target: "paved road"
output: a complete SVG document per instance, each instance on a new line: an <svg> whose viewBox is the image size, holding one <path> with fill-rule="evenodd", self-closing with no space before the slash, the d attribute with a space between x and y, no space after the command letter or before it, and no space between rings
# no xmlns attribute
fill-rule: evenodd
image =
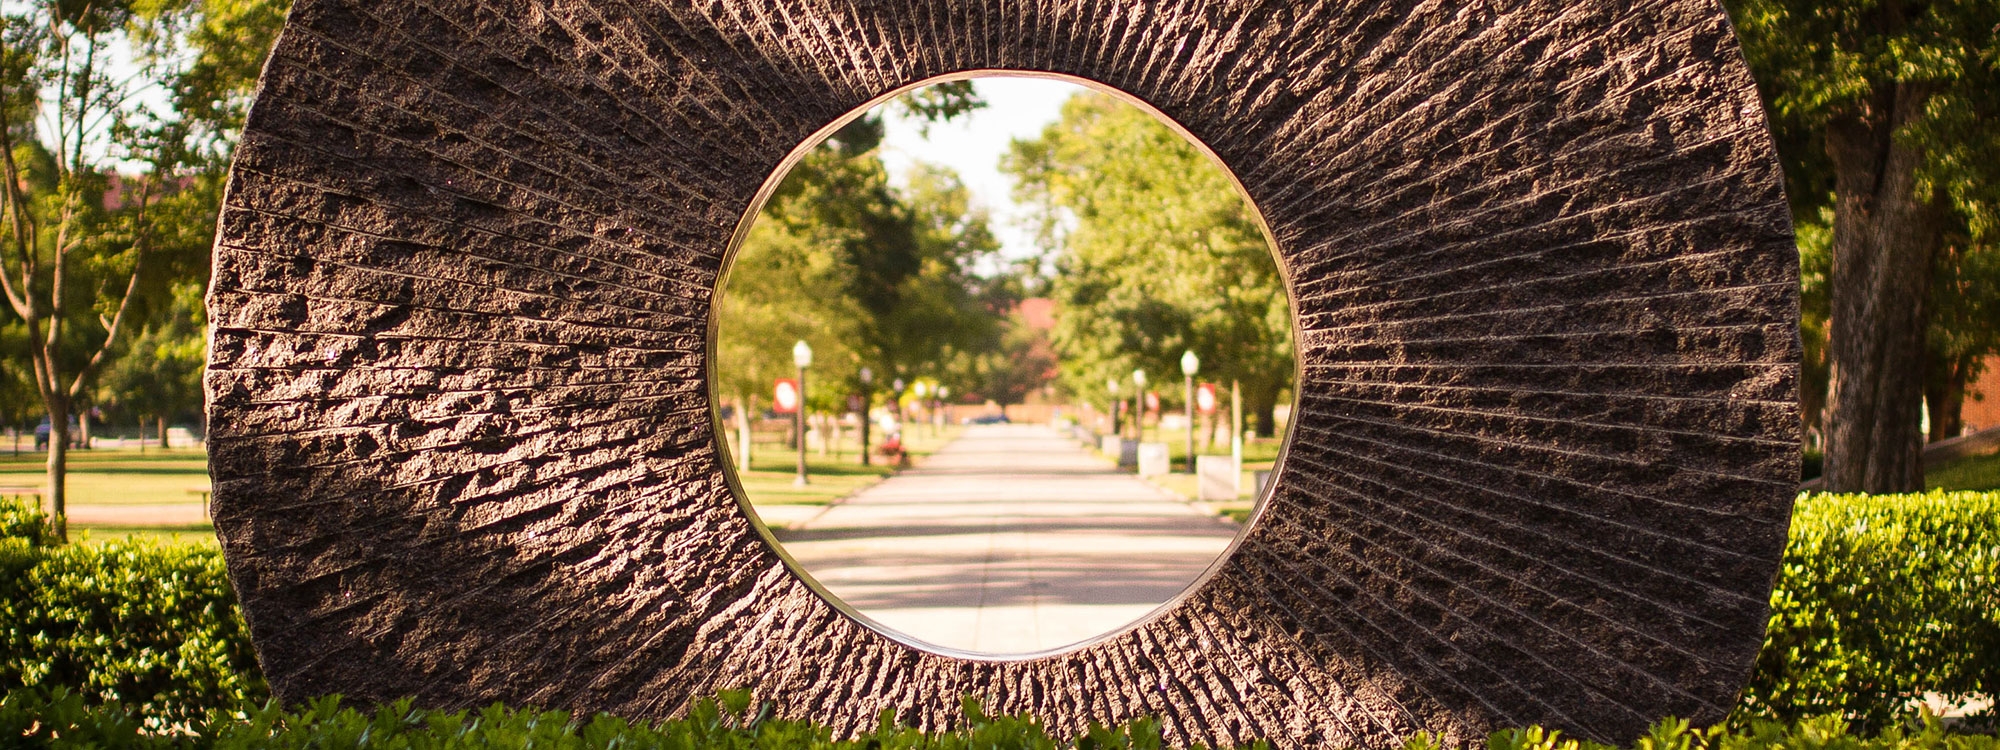
<svg viewBox="0 0 2000 750"><path fill-rule="evenodd" d="M885 626L932 645L982 653L1019 654L1065 646L1127 625L1185 589L1227 546L1239 527L1200 513L1177 498L1111 466L1052 429L1036 425L975 426L917 467L870 487L795 529L777 532L787 551L828 590Z"/></svg>

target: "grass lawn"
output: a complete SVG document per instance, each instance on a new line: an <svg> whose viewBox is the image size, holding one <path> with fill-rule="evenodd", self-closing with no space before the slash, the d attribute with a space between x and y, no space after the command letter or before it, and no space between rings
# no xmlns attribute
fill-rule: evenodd
<svg viewBox="0 0 2000 750"><path fill-rule="evenodd" d="M68 493L71 506L115 504L156 504L200 502L201 496L188 490L209 485L205 452L198 450L97 449L69 451ZM763 506L796 505L823 506L881 480L896 470L877 455L871 466L859 466L855 442L850 438L843 453L821 457L816 451L808 452L809 485L794 487L795 454L778 442L758 442L753 471L739 475L753 504ZM127 539L175 540L214 544L213 527L207 524L167 527L71 524L73 537L99 543ZM17 456L0 451L0 487L43 487L45 475L45 453L24 451ZM940 432L917 426L904 442L914 461L920 461L957 436L963 428L949 426Z"/></svg>
<svg viewBox="0 0 2000 750"><path fill-rule="evenodd" d="M1146 427L1143 432L1142 442L1162 442L1168 445L1170 460L1176 471L1187 471L1188 462L1186 452L1187 431L1183 429L1163 430L1157 427ZM1254 438L1246 442L1244 450L1244 466L1246 471L1268 469L1276 459L1281 440L1276 438ZM1213 446L1203 447L1201 434L1196 434L1196 455L1230 456L1230 444L1220 439Z"/></svg>
<svg viewBox="0 0 2000 750"><path fill-rule="evenodd" d="M1239 496L1234 502L1210 503L1220 516L1239 522L1247 520L1256 502L1255 472L1272 470L1283 440L1276 438L1259 438L1248 441L1244 447L1243 473L1239 479ZM1187 432L1179 429L1165 430L1155 427L1144 429L1144 442L1163 442L1167 444L1174 473L1147 479L1152 483L1185 498L1195 498L1197 490L1197 479L1187 472L1186 442ZM1204 448L1201 444L1201 437L1197 434L1196 455L1230 456L1230 445L1219 440L1215 446Z"/></svg>
<svg viewBox="0 0 2000 750"><path fill-rule="evenodd" d="M752 471L737 473L753 506L804 505L823 506L879 481L895 472L895 467L884 456L874 455L869 466L859 464L858 443L850 438L845 450L822 457L816 450L807 452L808 485L801 487L794 484L796 472L796 449L787 449L779 439L767 441L760 439L754 442ZM913 428L903 443L913 462L919 462L959 435L964 428L953 426L936 433L926 428Z"/></svg>
<svg viewBox="0 0 2000 750"><path fill-rule="evenodd" d="M199 450L159 450L93 449L68 452L67 501L73 505L182 503L199 502L202 495L190 493L188 489L209 486L206 453ZM17 456L0 452L0 486L44 486L46 454L25 451Z"/></svg>
<svg viewBox="0 0 2000 750"><path fill-rule="evenodd" d="M1925 473L1926 487L1950 490L1969 490L1973 491L2000 490L2000 454L1961 459Z"/></svg>

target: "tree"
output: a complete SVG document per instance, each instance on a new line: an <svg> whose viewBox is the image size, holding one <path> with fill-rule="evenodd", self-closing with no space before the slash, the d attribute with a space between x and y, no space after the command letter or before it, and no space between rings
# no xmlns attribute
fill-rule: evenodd
<svg viewBox="0 0 2000 750"><path fill-rule="evenodd" d="M1258 433L1275 432L1274 408L1293 375L1292 323L1287 294L1271 249L1252 210L1224 169L1153 116L1101 93L1080 93L1066 102L1060 119L1032 141L1015 141L1002 167L1017 178L1017 198L1041 208L1043 248L1052 254L1056 273L1048 282L1058 307L1052 341L1063 362L1061 382L1068 393L1093 400L1108 399L1104 383L1142 369L1164 383L1177 379L1182 352L1193 349L1202 359L1204 376L1242 383Z"/></svg>
<svg viewBox="0 0 2000 750"><path fill-rule="evenodd" d="M2000 186L2000 138L1991 124L2000 113L1994 42L2000 7L1990 2L1958 3L1883 0L1733 0L1730 9L1763 92L1785 159L1796 215L1809 221L1826 205L1832 206L1826 283L1828 372L1826 474L1829 490L1900 493L1922 485L1920 413L1925 391L1928 334L1937 264L1953 225L1964 220L1974 242L1990 242Z"/></svg>
<svg viewBox="0 0 2000 750"><path fill-rule="evenodd" d="M160 448L168 448L168 422L183 414L200 410L202 403L202 371L206 354L206 321L202 306L202 285L193 282L180 284L173 291L169 308L149 322L129 342L127 349L107 367L100 380L98 403L121 408L137 418L150 418L155 422Z"/></svg>
<svg viewBox="0 0 2000 750"><path fill-rule="evenodd" d="M721 390L747 412L774 379L792 374L791 342L805 339L814 350L816 376L808 380L807 404L815 410L836 411L858 386L858 371L865 366L877 373L877 382L912 379L976 343L992 317L977 303L978 285L968 271L980 256L997 250L984 213L971 208L965 189L949 171L919 166L905 190L894 189L877 150L884 132L880 111L861 117L805 153L775 189L731 263L726 289L720 298L716 375ZM892 104L925 121L951 117L981 105L965 81L915 91Z"/></svg>
<svg viewBox="0 0 2000 750"><path fill-rule="evenodd" d="M129 102L138 94L133 85L115 80L110 68L122 37L132 35L139 20L126 5L47 2L28 5L4 16L5 58L0 71L0 165L5 165L0 198L5 215L5 259L0 264L0 290L28 330L33 376L52 429L47 471L56 536L65 537L65 463L72 406L91 375L116 345L136 296L151 233L146 213L171 171L158 161L136 185L121 185L121 196L108 207L114 157L154 157ZM94 312L100 331L87 330L84 323Z"/></svg>
<svg viewBox="0 0 2000 750"><path fill-rule="evenodd" d="M27 334L31 375L52 429L46 481L56 535L66 537L66 464L69 422L96 374L114 358L135 322L164 307L172 284L203 275L225 163L254 74L282 16L282 4L224 0L214 16L203 3L180 0L157 2L46 0L11 4L0 15L0 172L0 291ZM163 97L176 103L173 111L151 104Z"/></svg>
<svg viewBox="0 0 2000 750"><path fill-rule="evenodd" d="M1007 406L1023 402L1028 395L1048 384L1057 375L1059 363L1048 331L1037 327L1016 308L1004 319L995 348L989 353L978 358L971 381L978 393L1000 405L1004 411Z"/></svg>

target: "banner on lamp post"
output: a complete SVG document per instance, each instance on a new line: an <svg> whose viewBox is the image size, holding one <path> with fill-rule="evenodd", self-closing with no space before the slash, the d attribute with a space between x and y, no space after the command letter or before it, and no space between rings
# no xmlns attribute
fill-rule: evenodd
<svg viewBox="0 0 2000 750"><path fill-rule="evenodd" d="M780 379L776 381L774 392L774 412L785 414L795 413L799 409L800 393L797 379Z"/></svg>
<svg viewBox="0 0 2000 750"><path fill-rule="evenodd" d="M1146 411L1151 412L1158 412L1160 409L1160 399L1158 393L1149 391L1145 394L1145 398L1144 402Z"/></svg>
<svg viewBox="0 0 2000 750"><path fill-rule="evenodd" d="M1211 383L1202 383L1197 388L1195 394L1196 407L1200 414L1215 414L1218 404L1215 385Z"/></svg>

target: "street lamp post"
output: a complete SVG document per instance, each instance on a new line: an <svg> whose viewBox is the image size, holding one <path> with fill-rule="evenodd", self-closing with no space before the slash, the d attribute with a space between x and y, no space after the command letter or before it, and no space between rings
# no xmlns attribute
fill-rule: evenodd
<svg viewBox="0 0 2000 750"><path fill-rule="evenodd" d="M873 371L867 367L862 367L859 372L859 379L862 386L862 405L860 419L861 463L865 466L870 464L869 444L870 414L872 403L872 387Z"/></svg>
<svg viewBox="0 0 2000 750"><path fill-rule="evenodd" d="M921 381L917 381L913 386L914 394L916 398L916 403L923 409L926 424L930 423L930 416L931 408L928 400L929 388L927 384Z"/></svg>
<svg viewBox="0 0 2000 750"><path fill-rule="evenodd" d="M1147 375L1142 369L1134 369L1132 377L1135 384L1134 405L1133 411L1135 439L1143 441L1143 434L1145 410L1145 391L1147 384Z"/></svg>
<svg viewBox="0 0 2000 750"><path fill-rule="evenodd" d="M1118 395L1119 387L1119 381L1115 378L1109 378L1106 383L1109 394L1110 415L1114 434L1122 437L1122 425L1119 412L1122 402Z"/></svg>
<svg viewBox="0 0 2000 750"><path fill-rule="evenodd" d="M946 386L939 386L936 392L938 409L938 422L941 426L945 425L949 425L949 416L946 410L947 400L950 389Z"/></svg>
<svg viewBox="0 0 2000 750"><path fill-rule="evenodd" d="M808 484L807 468L805 415L806 407L806 371L812 360L812 350L804 340L798 340L792 350L794 362L797 367L798 394L795 412L795 431L798 447L795 486L803 486Z"/></svg>
<svg viewBox="0 0 2000 750"><path fill-rule="evenodd" d="M1194 414L1195 408L1193 379L1199 368L1200 360L1194 352L1186 350L1180 360L1180 366L1185 378L1185 409L1187 425L1186 453L1189 474L1195 473L1194 433Z"/></svg>

